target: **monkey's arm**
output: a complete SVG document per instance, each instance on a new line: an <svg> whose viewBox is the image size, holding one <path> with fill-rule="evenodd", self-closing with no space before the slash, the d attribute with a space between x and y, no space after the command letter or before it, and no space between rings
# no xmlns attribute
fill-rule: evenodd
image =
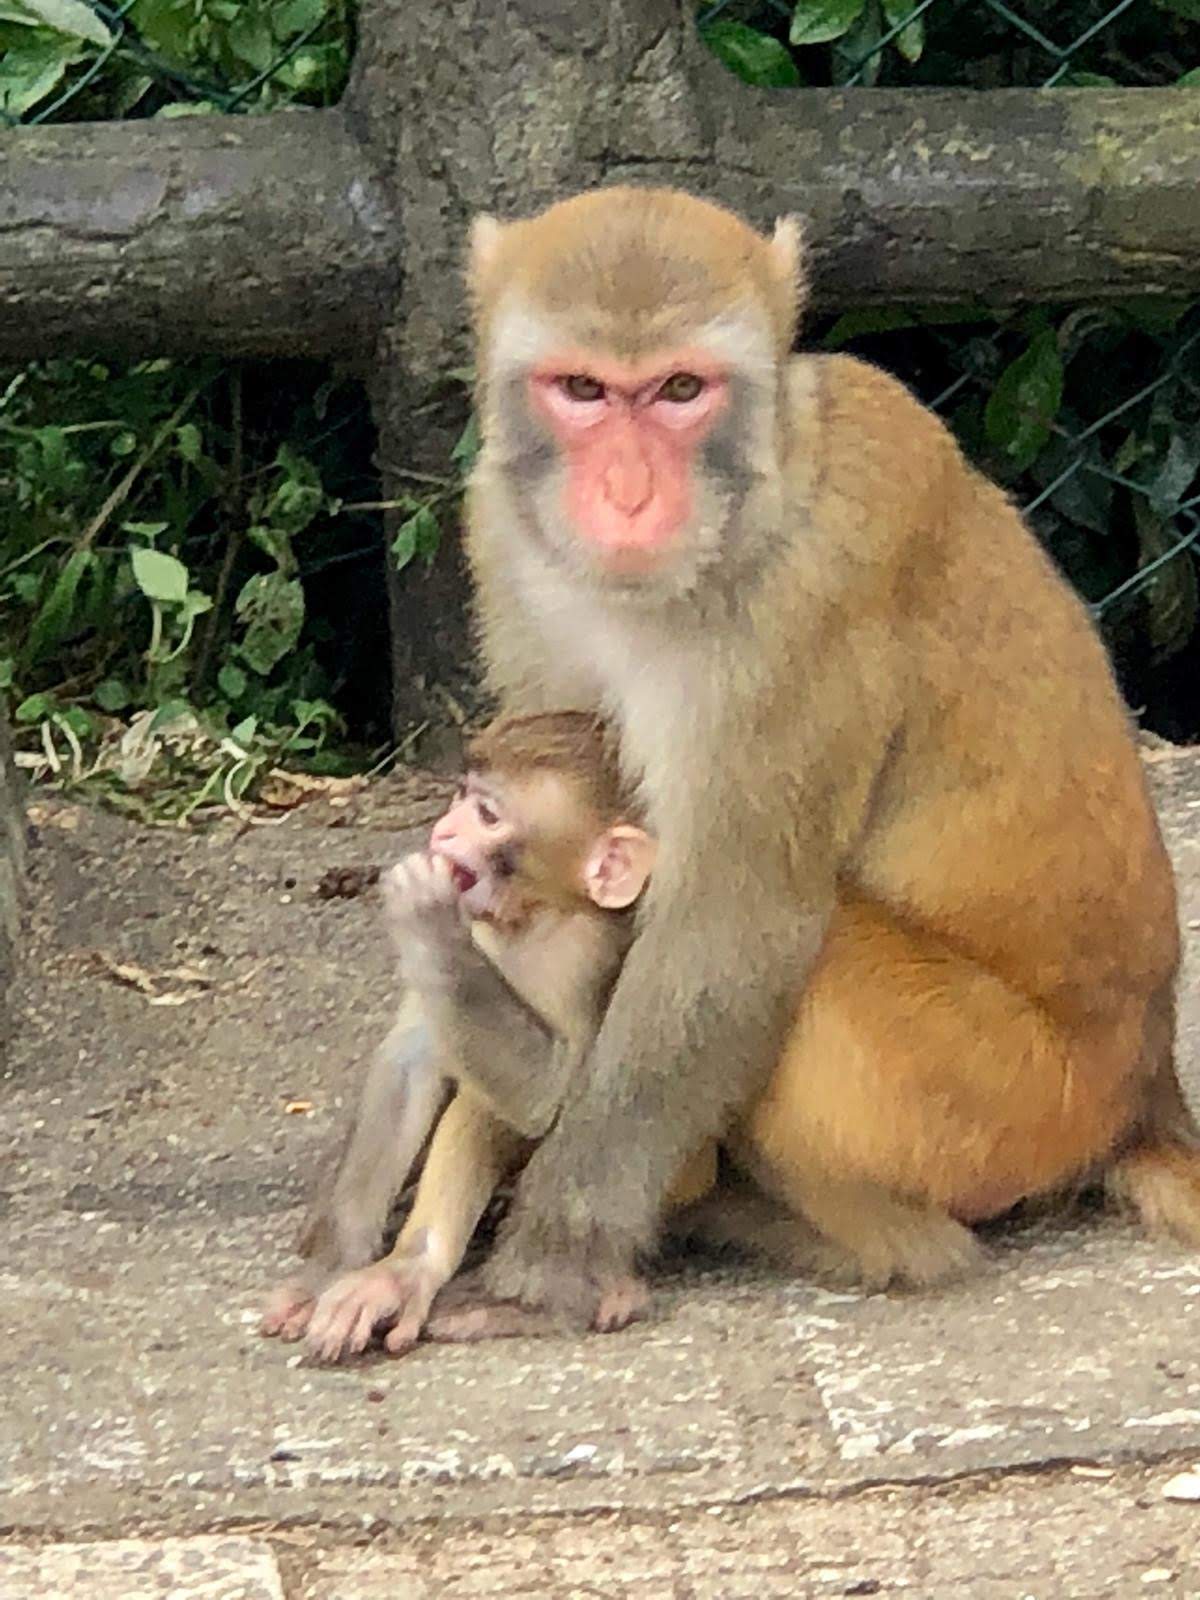
<svg viewBox="0 0 1200 1600"><path fill-rule="evenodd" d="M392 870L383 884L405 984L419 1000L437 1058L452 1063L455 1076L476 1085L500 1119L525 1137L541 1137L559 1108L573 1057L570 1047L559 1044L553 1031L514 989L474 941L461 913L446 863L416 854Z"/></svg>
<svg viewBox="0 0 1200 1600"><path fill-rule="evenodd" d="M459 1079L471 1084L489 1101L496 1116L525 1138L541 1138L558 1111L570 1072L572 1053L471 940L469 930L457 921L440 940L425 947L409 979L416 985L437 1051L444 1059L453 1061Z"/></svg>
<svg viewBox="0 0 1200 1600"><path fill-rule="evenodd" d="M586 1316L606 1283L629 1272L635 1253L651 1244L668 1185L685 1157L706 1138L719 1134L730 1112L748 1101L775 1063L806 976L820 948L834 895L833 875L815 869L802 902L779 839L762 838L733 851L720 839L694 840L695 859L706 864L702 895L682 862L652 885L647 921L627 959L591 1055L583 1071L573 1075L558 1123L533 1156L522 1178L509 1228L485 1274L494 1294ZM742 866L754 862L753 893L726 865ZM832 850L816 848L807 859L832 861Z"/></svg>

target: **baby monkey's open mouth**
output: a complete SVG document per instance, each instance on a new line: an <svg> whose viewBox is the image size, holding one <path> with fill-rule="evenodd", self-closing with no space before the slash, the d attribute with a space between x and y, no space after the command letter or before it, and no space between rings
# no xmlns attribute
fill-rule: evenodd
<svg viewBox="0 0 1200 1600"><path fill-rule="evenodd" d="M478 881L478 875L460 863L454 861L451 868L452 881L457 892L461 895L465 894L475 886Z"/></svg>

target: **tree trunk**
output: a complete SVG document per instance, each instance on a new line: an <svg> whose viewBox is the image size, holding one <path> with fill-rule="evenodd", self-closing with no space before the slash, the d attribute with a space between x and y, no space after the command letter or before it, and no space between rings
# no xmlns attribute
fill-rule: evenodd
<svg viewBox="0 0 1200 1600"><path fill-rule="evenodd" d="M5 707L0 699L0 1067L4 1062L10 1024L9 999L21 934L25 859L25 821L18 777L11 757Z"/></svg>

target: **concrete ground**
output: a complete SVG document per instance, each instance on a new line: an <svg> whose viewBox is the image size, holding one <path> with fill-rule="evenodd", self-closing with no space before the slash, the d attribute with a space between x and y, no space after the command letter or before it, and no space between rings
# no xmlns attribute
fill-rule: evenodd
<svg viewBox="0 0 1200 1600"><path fill-rule="evenodd" d="M437 804L383 785L346 807L306 806L278 827L195 835L142 829L59 801L35 805L34 927L0 1120L4 1415L0 1449L0 1597L131 1600L170 1595L225 1600L357 1600L525 1595L687 1597L874 1595L1003 1597L1200 1596L1200 1403L1200 1260L1096 1215L994 1233L986 1272L964 1286L921 1296L840 1296L744 1267L689 1263L664 1278L651 1322L616 1336L439 1348L322 1371L254 1332L260 1293L286 1265L312 1163L346 1114L360 1061L388 1017L391 978L373 892L327 897L330 869L347 869L334 888L354 890L358 870L393 860L410 825ZM1151 766L1178 871L1192 950L1200 950L1200 758L1152 751ZM1193 952L1185 984L1180 1055L1199 1091L1200 966Z"/></svg>

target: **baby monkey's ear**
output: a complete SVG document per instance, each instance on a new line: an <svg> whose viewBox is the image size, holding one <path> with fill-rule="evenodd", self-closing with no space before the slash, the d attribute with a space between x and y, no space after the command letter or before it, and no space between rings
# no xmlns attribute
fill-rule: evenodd
<svg viewBox="0 0 1200 1600"><path fill-rule="evenodd" d="M590 851L584 865L584 885L589 898L601 909L623 909L633 904L639 897L651 873L656 853L656 841L642 829L626 824L618 824L603 833Z"/></svg>

